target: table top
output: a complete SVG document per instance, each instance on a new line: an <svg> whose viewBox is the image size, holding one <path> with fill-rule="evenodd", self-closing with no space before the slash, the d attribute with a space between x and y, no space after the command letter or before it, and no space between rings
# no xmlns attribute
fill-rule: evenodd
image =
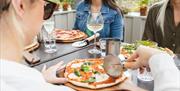
<svg viewBox="0 0 180 91"><path fill-rule="evenodd" d="M57 52L50 54L49 54L44 51L45 49L44 45L42 44L41 43L39 49L36 50L31 53L34 55L35 55L40 58L40 62L35 64L28 64L32 67L37 66L41 64L43 64L50 61L54 60L67 55L75 52L89 47L89 46L93 46L91 45L80 48L76 48L70 45L73 45L70 43L57 43Z"/></svg>
<svg viewBox="0 0 180 91"><path fill-rule="evenodd" d="M45 63L47 66L51 66L55 64L56 64L61 61L64 61L65 65L66 64L71 61L75 59L90 58L98 58L102 56L98 55L92 55L88 53L88 49L92 48L94 46L90 45L82 48L75 48L70 45L72 44L57 44L58 52L53 54L48 54L44 52L44 48L41 44L41 47L37 50L33 52L33 55L35 55L41 58L41 62L37 64L33 65L30 65L39 70L41 70ZM130 70L127 71L131 74L131 78L134 83L140 87L146 89L150 91L153 91L153 81L149 82L144 82L140 80L137 79L137 71L135 70L136 71ZM179 64L178 66L180 67L180 59L180 55L177 55L175 58L176 61L174 62L177 64Z"/></svg>

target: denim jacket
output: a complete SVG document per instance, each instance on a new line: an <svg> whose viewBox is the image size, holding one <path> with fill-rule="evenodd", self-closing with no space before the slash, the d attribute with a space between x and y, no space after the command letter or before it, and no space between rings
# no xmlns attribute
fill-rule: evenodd
<svg viewBox="0 0 180 91"><path fill-rule="evenodd" d="M116 38L123 39L123 29L124 25L123 18L122 14L118 13L117 11L112 9L105 5L103 5L101 9L101 12L104 19L104 26L103 30L100 31L99 34L100 32L100 37L103 38ZM87 30L87 24L86 26L88 15L89 17L90 5L84 2L81 2L78 6L76 10L76 19L74 27L74 29L78 29L84 32Z"/></svg>

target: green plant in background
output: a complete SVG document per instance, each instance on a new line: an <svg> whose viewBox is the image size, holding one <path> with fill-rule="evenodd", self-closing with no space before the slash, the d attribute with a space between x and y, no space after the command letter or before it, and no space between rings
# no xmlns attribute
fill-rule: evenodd
<svg viewBox="0 0 180 91"><path fill-rule="evenodd" d="M56 3L60 3L65 2L69 4L72 4L76 1L74 0L48 0Z"/></svg>
<svg viewBox="0 0 180 91"><path fill-rule="evenodd" d="M71 4L72 4L76 1L72 0L61 0L59 1L65 2Z"/></svg>
<svg viewBox="0 0 180 91"><path fill-rule="evenodd" d="M60 0L58 1L63 2L65 0Z"/></svg>
<svg viewBox="0 0 180 91"><path fill-rule="evenodd" d="M76 7L75 6L75 0L63 0L63 2L68 4L71 5L72 8Z"/></svg>
<svg viewBox="0 0 180 91"><path fill-rule="evenodd" d="M60 1L58 0L48 0L56 3L60 3Z"/></svg>
<svg viewBox="0 0 180 91"><path fill-rule="evenodd" d="M139 3L140 6L148 6L150 0L140 0Z"/></svg>

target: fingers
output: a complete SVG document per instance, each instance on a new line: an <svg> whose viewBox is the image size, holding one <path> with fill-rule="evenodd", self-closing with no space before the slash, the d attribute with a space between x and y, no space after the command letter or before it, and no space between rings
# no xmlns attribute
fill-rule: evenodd
<svg viewBox="0 0 180 91"><path fill-rule="evenodd" d="M66 65L61 65L63 66L59 66L59 69L58 67L57 71L65 69Z"/></svg>
<svg viewBox="0 0 180 91"><path fill-rule="evenodd" d="M61 64L62 66L64 62L62 61L60 61L60 62L53 66L51 67L54 69L59 69L60 66L61 68Z"/></svg>
<svg viewBox="0 0 180 91"><path fill-rule="evenodd" d="M65 67L65 65L61 66L58 70L57 68L57 71L56 71L58 75L56 76L60 77L64 77Z"/></svg>
<svg viewBox="0 0 180 91"><path fill-rule="evenodd" d="M54 66L57 66L58 68L65 62L61 61Z"/></svg>
<svg viewBox="0 0 180 91"><path fill-rule="evenodd" d="M41 72L45 72L47 67L48 66L44 65Z"/></svg>
<svg viewBox="0 0 180 91"><path fill-rule="evenodd" d="M136 51L135 53L133 53L129 59L127 59L128 62L132 62L139 57L138 56L137 52Z"/></svg>
<svg viewBox="0 0 180 91"><path fill-rule="evenodd" d="M126 62L124 65L125 68L134 69L138 69L139 67L138 63L136 62Z"/></svg>
<svg viewBox="0 0 180 91"><path fill-rule="evenodd" d="M146 68L147 72L151 72L151 70L149 66L147 67Z"/></svg>
<svg viewBox="0 0 180 91"><path fill-rule="evenodd" d="M140 67L139 70L140 74L143 74L145 69L144 67Z"/></svg>
<svg viewBox="0 0 180 91"><path fill-rule="evenodd" d="M68 82L69 81L65 78L56 78L50 83L58 83L63 84Z"/></svg>

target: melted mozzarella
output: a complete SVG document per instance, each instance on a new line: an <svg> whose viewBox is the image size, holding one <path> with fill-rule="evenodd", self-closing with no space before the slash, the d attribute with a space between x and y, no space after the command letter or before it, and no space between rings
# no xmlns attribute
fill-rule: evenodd
<svg viewBox="0 0 180 91"><path fill-rule="evenodd" d="M100 65L98 65L98 68L103 70L104 68Z"/></svg>
<svg viewBox="0 0 180 91"><path fill-rule="evenodd" d="M76 79L80 78L73 73L72 73L67 76L71 79Z"/></svg>
<svg viewBox="0 0 180 91"><path fill-rule="evenodd" d="M96 82L101 82L106 80L110 77L106 74L96 74L94 75L96 79Z"/></svg>
<svg viewBox="0 0 180 91"><path fill-rule="evenodd" d="M75 63L77 64L73 64L72 63L71 68L76 68L81 67L82 64L83 66L83 63Z"/></svg>

